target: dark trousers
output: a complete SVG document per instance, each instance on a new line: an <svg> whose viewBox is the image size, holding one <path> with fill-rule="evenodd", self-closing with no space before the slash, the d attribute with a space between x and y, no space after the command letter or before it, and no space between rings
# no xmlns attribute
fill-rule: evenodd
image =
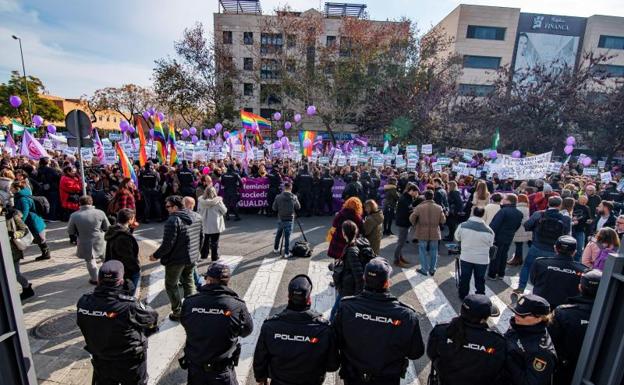
<svg viewBox="0 0 624 385"><path fill-rule="evenodd" d="M298 193L299 198L300 200L301 208L300 212L308 216L312 214L312 213L313 204L312 193L308 191L309 192L302 192Z"/></svg>
<svg viewBox="0 0 624 385"><path fill-rule="evenodd" d="M449 214L448 218L446 223L449 231L447 239L451 241L455 240L454 239L454 234L458 226L459 221L460 219L458 215L456 214Z"/></svg>
<svg viewBox="0 0 624 385"><path fill-rule="evenodd" d="M343 379L345 385L399 385L400 383L400 378L392 379L384 378L384 379L368 381L349 379Z"/></svg>
<svg viewBox="0 0 624 385"><path fill-rule="evenodd" d="M146 385L148 380L146 360L145 357L140 358L119 360L102 360L94 358L91 360L94 369L93 374L93 385Z"/></svg>
<svg viewBox="0 0 624 385"><path fill-rule="evenodd" d="M239 214L237 205L238 205L239 198L238 194L234 193L226 193L224 196L224 202L228 210L226 215L226 219L229 219L231 214L232 214L237 218L239 218Z"/></svg>
<svg viewBox="0 0 624 385"><path fill-rule="evenodd" d="M144 220L148 221L153 219L160 220L162 217L161 209L162 201L162 197L160 191L151 189L143 191L144 205Z"/></svg>
<svg viewBox="0 0 624 385"><path fill-rule="evenodd" d="M236 374L233 368L229 368L222 372L207 372L201 367L191 363L190 362L188 370L188 385L238 385Z"/></svg>
<svg viewBox="0 0 624 385"><path fill-rule="evenodd" d="M501 278L505 276L505 272L508 252L511 244L509 243L494 243L498 248L497 253L495 259L490 261L488 272L488 277L493 278L497 276L501 277Z"/></svg>
<svg viewBox="0 0 624 385"><path fill-rule="evenodd" d="M274 215L275 213L272 208L274 201L276 197L279 193L279 190L275 189L269 189L268 192L267 196L267 200L268 204L267 213Z"/></svg>
<svg viewBox="0 0 624 385"><path fill-rule="evenodd" d="M48 214L44 218L51 220L57 220L61 218L61 211L62 209L60 203L59 194L57 190L51 190L44 192L44 195L48 200L50 206L50 210Z"/></svg>
<svg viewBox="0 0 624 385"><path fill-rule="evenodd" d="M469 294L471 277L472 277L474 273L476 293L479 294L485 294L485 276L488 264L476 264L460 260L460 267L459 296L462 300Z"/></svg>
<svg viewBox="0 0 624 385"><path fill-rule="evenodd" d="M211 256L211 260L214 261L218 260L218 245L220 234L218 233L213 234L204 234L204 238L203 243L201 249L201 259L207 259L209 251Z"/></svg>
<svg viewBox="0 0 624 385"><path fill-rule="evenodd" d="M321 193L321 198L320 213L327 214L333 214L333 201L332 192L330 191L328 192L326 191Z"/></svg>
<svg viewBox="0 0 624 385"><path fill-rule="evenodd" d="M395 209L391 207L384 207L383 213L384 217L383 229L383 233L390 233L395 214Z"/></svg>

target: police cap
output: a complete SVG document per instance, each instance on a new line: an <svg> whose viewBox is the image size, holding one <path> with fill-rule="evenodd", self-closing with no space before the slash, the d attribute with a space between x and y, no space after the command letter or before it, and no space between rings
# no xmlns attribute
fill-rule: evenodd
<svg viewBox="0 0 624 385"><path fill-rule="evenodd" d="M311 280L306 274L301 274L294 277L289 283L288 288L289 300L295 303L307 303L312 291L313 286Z"/></svg>
<svg viewBox="0 0 624 385"><path fill-rule="evenodd" d="M377 257L370 260L365 267L364 273L366 286L373 289L379 289L383 288L390 275L392 272L392 268L385 259L380 257Z"/></svg>
<svg viewBox="0 0 624 385"><path fill-rule="evenodd" d="M496 317L500 315L500 310L494 305L492 303L488 297L482 294L471 294L466 296L462 304L461 313L469 315L472 318L485 319L491 316Z"/></svg>
<svg viewBox="0 0 624 385"><path fill-rule="evenodd" d="M563 235L558 238L555 244L555 247L558 252L568 255L572 255L576 251L577 245L576 239L568 235Z"/></svg>
<svg viewBox="0 0 624 385"><path fill-rule="evenodd" d="M530 315L537 316L548 315L550 312L550 305L547 300L539 296L532 294L527 294L520 297L516 303L510 306L510 309L516 314L521 316L525 316Z"/></svg>
<svg viewBox="0 0 624 385"><path fill-rule="evenodd" d="M602 271L595 269L589 270L583 273L580 280L580 283L583 293L588 295L595 296L597 292L602 276Z"/></svg>
<svg viewBox="0 0 624 385"><path fill-rule="evenodd" d="M99 271L98 276L98 280L99 284L107 286L117 286L123 284L124 267L122 263L118 260L109 260L102 265Z"/></svg>
<svg viewBox="0 0 624 385"><path fill-rule="evenodd" d="M209 265L205 276L219 280L225 279L229 279L231 276L231 271L228 265L220 262L214 262Z"/></svg>

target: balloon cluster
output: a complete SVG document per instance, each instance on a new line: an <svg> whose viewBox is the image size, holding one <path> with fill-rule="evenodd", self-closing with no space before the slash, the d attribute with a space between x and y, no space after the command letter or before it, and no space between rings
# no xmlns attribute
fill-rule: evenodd
<svg viewBox="0 0 624 385"><path fill-rule="evenodd" d="M566 155L570 155L573 151L574 150L574 146L576 143L576 141L574 137L573 136L569 136L566 140L566 145L564 148L564 152Z"/></svg>

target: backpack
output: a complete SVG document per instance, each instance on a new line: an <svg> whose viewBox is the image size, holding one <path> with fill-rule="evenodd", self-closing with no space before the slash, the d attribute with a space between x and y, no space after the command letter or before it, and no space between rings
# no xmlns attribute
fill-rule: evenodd
<svg viewBox="0 0 624 385"><path fill-rule="evenodd" d="M560 219L548 216L547 217L545 212L544 212L538 222L536 230L536 234L537 234L540 242L554 245L559 237L566 234L565 225Z"/></svg>
<svg viewBox="0 0 624 385"><path fill-rule="evenodd" d="M376 257L374 252L370 245L370 243L367 238L361 237L357 237L355 244L359 251L358 256L362 264L362 267L365 267L370 260Z"/></svg>
<svg viewBox="0 0 624 385"><path fill-rule="evenodd" d="M34 204L35 208L35 212L39 215L45 215L49 214L50 210L50 205L48 199L44 196L33 196L29 197L31 198Z"/></svg>
<svg viewBox="0 0 624 385"><path fill-rule="evenodd" d="M599 253L598 255L593 262L592 266L595 269L602 271L604 270L604 267L610 253L617 253L617 250L615 250L607 248L601 248Z"/></svg>

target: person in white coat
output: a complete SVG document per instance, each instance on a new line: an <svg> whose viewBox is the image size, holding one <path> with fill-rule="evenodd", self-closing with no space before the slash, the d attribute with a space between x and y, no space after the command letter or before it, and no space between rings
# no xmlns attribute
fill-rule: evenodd
<svg viewBox="0 0 624 385"><path fill-rule="evenodd" d="M228 210L223 202L222 197L218 196L216 191L211 183L206 188L204 192L198 199L198 210L202 218L203 225L204 239L201 249L201 259L207 259L209 251L213 262L219 260L218 252L219 234L225 230L224 217Z"/></svg>
<svg viewBox="0 0 624 385"><path fill-rule="evenodd" d="M461 242L460 264L459 297L463 300L469 293L470 281L474 274L476 294L485 294L485 276L488 265L490 261L490 248L494 243L495 232L482 220L486 209L474 207L472 215L467 221L462 223L457 229L454 236L456 241Z"/></svg>
<svg viewBox="0 0 624 385"><path fill-rule="evenodd" d="M518 197L518 202L516 206L517 209L522 212L523 216L521 227L515 233L513 241L515 244L515 252L512 258L506 263L511 266L520 266L523 262L523 253L524 243L528 243L529 247L532 239L532 232L525 230L524 223L529 219L530 215L528 195L524 194L520 194Z"/></svg>

